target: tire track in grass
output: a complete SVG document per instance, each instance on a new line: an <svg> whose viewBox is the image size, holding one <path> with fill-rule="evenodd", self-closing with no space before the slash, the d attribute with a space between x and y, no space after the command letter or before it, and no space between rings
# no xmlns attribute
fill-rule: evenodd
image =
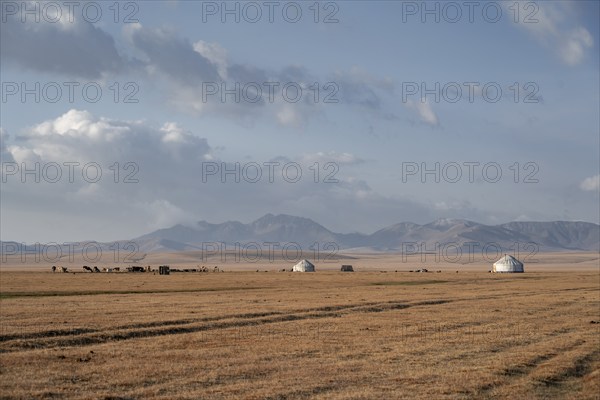
<svg viewBox="0 0 600 400"><path fill-rule="evenodd" d="M583 345L586 340L578 339L566 345L559 347L553 347L553 351L546 351L536 355L523 362L519 362L506 367L499 371L500 380L495 383L488 383L478 386L475 395L486 397L492 395L492 391L500 389L509 384L516 386L523 386L518 382L529 382L533 381L530 375L541 365L545 362L549 361L559 356L565 352L571 351ZM537 345L541 344L538 342L533 342Z"/></svg>
<svg viewBox="0 0 600 400"><path fill-rule="evenodd" d="M23 337L16 339L5 340L0 349L0 353L12 352L22 350L26 350L59 347L84 346L131 339L153 337L178 334L183 334L277 323L313 319L332 318L355 313L374 313L397 310L410 307L429 306L449 303L451 300L425 300L411 303L392 301L377 303L363 303L348 305L331 306L312 308L290 312L282 312L247 314L225 317L210 321L195 320L191 322L183 320L163 326L148 328L134 328L129 330L116 328L89 333L85 332L58 337L54 336L55 331L42 332L36 337Z"/></svg>

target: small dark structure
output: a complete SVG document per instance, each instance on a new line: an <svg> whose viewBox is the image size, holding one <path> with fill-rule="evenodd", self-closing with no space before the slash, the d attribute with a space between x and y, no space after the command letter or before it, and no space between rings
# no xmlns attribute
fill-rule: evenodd
<svg viewBox="0 0 600 400"><path fill-rule="evenodd" d="M341 271L344 272L354 272L353 267L352 265L342 265L341 267Z"/></svg>
<svg viewBox="0 0 600 400"><path fill-rule="evenodd" d="M164 266L159 266L159 275L169 275L170 273L170 267L166 265L162 265Z"/></svg>

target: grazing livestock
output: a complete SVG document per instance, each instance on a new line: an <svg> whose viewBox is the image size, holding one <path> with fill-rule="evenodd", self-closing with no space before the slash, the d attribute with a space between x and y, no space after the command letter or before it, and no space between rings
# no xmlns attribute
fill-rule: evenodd
<svg viewBox="0 0 600 400"><path fill-rule="evenodd" d="M67 267L59 267L61 268L61 272L63 273L67 273L68 271Z"/></svg>
<svg viewBox="0 0 600 400"><path fill-rule="evenodd" d="M96 266L93 267L93 272L99 273L101 272L99 268Z"/></svg>
<svg viewBox="0 0 600 400"><path fill-rule="evenodd" d="M52 266L51 268L53 273L56 272L56 266Z"/></svg>
<svg viewBox="0 0 600 400"><path fill-rule="evenodd" d="M86 266L83 266L84 271L93 272L93 271L90 267Z"/></svg>

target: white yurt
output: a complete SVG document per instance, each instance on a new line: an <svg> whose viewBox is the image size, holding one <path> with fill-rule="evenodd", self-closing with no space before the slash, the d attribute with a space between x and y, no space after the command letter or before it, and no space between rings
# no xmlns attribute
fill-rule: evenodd
<svg viewBox="0 0 600 400"><path fill-rule="evenodd" d="M510 255L505 255L494 263L493 266L492 272L499 273L520 273L524 272L524 267L523 269L524 264L512 256Z"/></svg>
<svg viewBox="0 0 600 400"><path fill-rule="evenodd" d="M305 259L303 259L295 265L293 267L293 272L315 272L315 267L312 263Z"/></svg>

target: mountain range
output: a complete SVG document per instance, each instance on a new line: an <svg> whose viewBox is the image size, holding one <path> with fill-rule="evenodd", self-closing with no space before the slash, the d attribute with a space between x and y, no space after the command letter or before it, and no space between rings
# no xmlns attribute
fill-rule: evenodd
<svg viewBox="0 0 600 400"><path fill-rule="evenodd" d="M458 246L467 251L480 251L486 246L497 246L503 249L515 249L515 244L523 248L535 248L540 251L552 251L577 250L600 251L600 225L592 223L566 221L544 222L513 222L492 226L461 219L440 219L424 225L407 222L403 222L383 228L371 234L353 233L334 233L311 219L282 214L278 215L268 214L250 223L246 224L235 221L213 224L203 221L190 226L178 225L165 229L161 229L134 239L142 252L199 250L208 243L219 242L231 247L236 244L262 243L296 243L303 249L313 248L316 244L322 247L327 243L333 243L340 249L359 251L390 252L410 251L417 245L423 245L426 250L434 250L436 245L443 246Z"/></svg>
<svg viewBox="0 0 600 400"><path fill-rule="evenodd" d="M334 249L349 252L399 252L406 253L417 252L434 252L445 249L452 253L459 246L463 252L502 251L536 252L543 251L600 251L600 225L586 222L563 221L545 222L511 222L499 225L486 225L462 219L440 219L424 225L408 222L399 223L381 229L371 234L353 233L336 233L310 219L282 214L278 215L268 214L248 224L235 221L214 224L202 221L189 225L179 224L169 228L161 229L127 241L118 241L120 248L125 249L134 241L137 254L207 250L217 244L233 250L238 246L258 245L262 249L272 246L279 249L288 244L305 249ZM28 253L37 251L35 245L25 245L14 242L2 242L2 252L14 253L17 248ZM108 243L92 242L107 252L114 248L116 242ZM89 241L75 245L76 250Z"/></svg>

